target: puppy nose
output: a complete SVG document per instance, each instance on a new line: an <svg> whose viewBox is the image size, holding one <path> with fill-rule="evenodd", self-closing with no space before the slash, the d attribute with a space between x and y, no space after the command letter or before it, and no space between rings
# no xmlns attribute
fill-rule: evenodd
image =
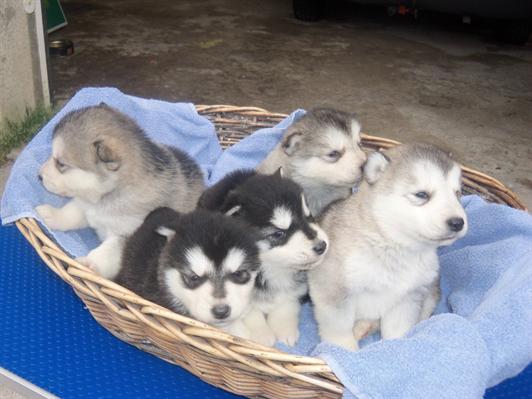
<svg viewBox="0 0 532 399"><path fill-rule="evenodd" d="M215 305L211 310L212 313L216 319L223 319L227 318L230 315L231 309L228 305Z"/></svg>
<svg viewBox="0 0 532 399"><path fill-rule="evenodd" d="M321 240L313 247L313 250L319 255L323 254L325 251L327 247L327 243L325 241Z"/></svg>
<svg viewBox="0 0 532 399"><path fill-rule="evenodd" d="M457 232L461 231L464 225L464 219L460 217L455 217L447 220L447 223L451 231L456 232Z"/></svg>
<svg viewBox="0 0 532 399"><path fill-rule="evenodd" d="M41 174L39 174L38 177L39 181L41 181L42 183L43 178Z"/></svg>

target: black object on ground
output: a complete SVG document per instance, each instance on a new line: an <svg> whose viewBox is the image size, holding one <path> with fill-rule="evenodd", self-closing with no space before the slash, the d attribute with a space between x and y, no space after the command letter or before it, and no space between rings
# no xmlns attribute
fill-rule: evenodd
<svg viewBox="0 0 532 399"><path fill-rule="evenodd" d="M54 40L49 42L49 52L50 56L71 56L74 52L74 46L72 41L68 39L60 39Z"/></svg>

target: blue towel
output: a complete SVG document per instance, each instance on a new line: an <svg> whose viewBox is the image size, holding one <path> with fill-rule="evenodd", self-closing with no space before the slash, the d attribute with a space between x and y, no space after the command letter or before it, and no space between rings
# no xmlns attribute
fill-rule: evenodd
<svg viewBox="0 0 532 399"><path fill-rule="evenodd" d="M470 398L481 397L485 389L519 373L532 359L532 342L529 338L532 331L532 219L529 214L503 206L486 203L478 197L470 196L463 199L470 225L468 235L453 245L440 250L443 296L437 308L437 315L417 325L404 340L381 341L375 333L361 342L362 350L352 353L325 343L321 344L310 304L303 306L300 321L301 337L295 348L278 347L292 353L319 356L326 360L346 387L345 397L374 398ZM104 101L134 117L153 139L178 146L196 158L212 184L234 169L256 166L277 143L286 127L305 112L298 110L274 128L261 130L222 153L214 135L213 125L196 114L191 104L174 104L128 97L113 89L86 89L78 93L67 105L35 138L21 154L15 165L4 194L1 213L3 223L10 223L23 216L34 216L33 207L44 202L59 205L63 200L46 192L36 179L36 173L41 163L50 155L50 132L61 116L70 110ZM54 235L60 245L73 255L81 255L97 243L88 230Z"/></svg>
<svg viewBox="0 0 532 399"><path fill-rule="evenodd" d="M37 178L40 167L51 154L51 137L54 127L65 114L71 111L103 102L125 113L134 119L153 140L180 148L196 159L201 167L207 182L212 170L222 151L216 136L214 126L205 118L199 115L192 104L182 103L171 103L128 96L113 88L88 88L80 91L43 128L24 149L17 159L7 182L1 204L0 214L3 224L11 223L23 217L31 217L38 218L34 210L35 206L45 203L61 207L67 200L46 191ZM99 241L95 233L90 228L66 233L53 231L52 236L67 252L76 257L86 255L89 250L97 246Z"/></svg>

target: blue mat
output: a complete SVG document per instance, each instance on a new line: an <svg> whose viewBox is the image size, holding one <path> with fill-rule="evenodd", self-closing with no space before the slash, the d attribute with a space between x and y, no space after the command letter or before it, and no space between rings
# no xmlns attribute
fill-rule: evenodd
<svg viewBox="0 0 532 399"><path fill-rule="evenodd" d="M182 399L193 398L235 398L239 397L208 385L188 372L137 349L115 338L96 322L69 286L57 277L40 259L16 228L12 226L0 228L0 256L1 261L0 296L0 365L25 379L62 398L163 398L178 397ZM486 398L532 398L532 365L518 376L502 383L486 392Z"/></svg>

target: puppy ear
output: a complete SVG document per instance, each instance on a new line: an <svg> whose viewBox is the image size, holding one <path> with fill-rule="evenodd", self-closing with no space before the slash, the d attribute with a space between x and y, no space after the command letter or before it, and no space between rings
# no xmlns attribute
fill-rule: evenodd
<svg viewBox="0 0 532 399"><path fill-rule="evenodd" d="M306 217L310 217L312 216L308 206L306 198L304 193L301 193L301 197L302 205L303 212Z"/></svg>
<svg viewBox="0 0 532 399"><path fill-rule="evenodd" d="M161 226L157 228L156 228L155 232L158 234L167 238L167 241L169 241L175 236L176 232L176 231L169 227L165 226Z"/></svg>
<svg viewBox="0 0 532 399"><path fill-rule="evenodd" d="M225 215L230 216L237 216L239 211L242 209L241 205L236 205L229 209L230 210L225 211Z"/></svg>
<svg viewBox="0 0 532 399"><path fill-rule="evenodd" d="M95 149L97 160L98 162L102 162L107 169L111 171L117 171L121 165L121 161L117 154L112 150L110 146L105 144L102 140L100 140L93 143Z"/></svg>
<svg viewBox="0 0 532 399"><path fill-rule="evenodd" d="M282 167L279 167L274 174L274 176L279 176L277 177L283 178L284 176L284 172Z"/></svg>
<svg viewBox="0 0 532 399"><path fill-rule="evenodd" d="M290 156L299 148L300 142L302 139L302 133L298 131L294 131L283 137L282 144L283 151L288 155Z"/></svg>
<svg viewBox="0 0 532 399"><path fill-rule="evenodd" d="M351 127L350 125L351 130L351 134L353 138L357 138L357 140L360 136L361 128L361 126L357 119L353 116L353 117L351 120Z"/></svg>
<svg viewBox="0 0 532 399"><path fill-rule="evenodd" d="M386 155L380 152L373 152L369 154L366 164L364 166L364 175L365 179L369 184L373 184L379 179L386 168L389 164L390 160Z"/></svg>
<svg viewBox="0 0 532 399"><path fill-rule="evenodd" d="M231 192L227 195L226 199L220 209L221 212L228 216L239 216L242 210L241 202L237 194L233 192Z"/></svg>
<svg viewBox="0 0 532 399"><path fill-rule="evenodd" d="M154 231L158 234L167 238L167 242L176 235L176 231L175 227L179 221L181 215L176 211L167 207L161 207L149 212L140 228L149 231Z"/></svg>

